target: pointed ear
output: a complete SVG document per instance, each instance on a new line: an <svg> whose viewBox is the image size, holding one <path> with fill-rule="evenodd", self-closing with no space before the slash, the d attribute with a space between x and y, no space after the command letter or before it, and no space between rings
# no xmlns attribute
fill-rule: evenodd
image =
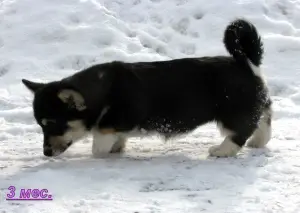
<svg viewBox="0 0 300 213"><path fill-rule="evenodd" d="M44 83L38 83L34 82L24 79L22 79L22 82L27 88L28 89L33 93L35 93L37 90L45 85Z"/></svg>
<svg viewBox="0 0 300 213"><path fill-rule="evenodd" d="M82 95L79 93L73 90L69 89L63 89L65 90L61 90L58 94L58 98L64 103L67 104L69 108L74 108L78 110L78 111L82 111L86 109L85 101Z"/></svg>

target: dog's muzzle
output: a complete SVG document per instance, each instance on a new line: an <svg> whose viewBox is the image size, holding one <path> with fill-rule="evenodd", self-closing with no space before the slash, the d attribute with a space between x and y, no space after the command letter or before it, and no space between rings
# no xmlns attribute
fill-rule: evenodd
<svg viewBox="0 0 300 213"><path fill-rule="evenodd" d="M48 157L51 157L53 154L52 149L49 147L45 147L43 151L43 154Z"/></svg>
<svg viewBox="0 0 300 213"><path fill-rule="evenodd" d="M62 146L58 149L54 149L49 146L45 146L43 150L43 154L48 157L53 157L54 155L54 157L59 155L67 150L67 148L71 146L72 142L71 140L70 142L69 142L64 146Z"/></svg>

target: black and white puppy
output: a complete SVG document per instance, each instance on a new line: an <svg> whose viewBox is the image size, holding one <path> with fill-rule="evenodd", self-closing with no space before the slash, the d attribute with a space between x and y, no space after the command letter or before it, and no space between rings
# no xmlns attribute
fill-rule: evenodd
<svg viewBox="0 0 300 213"><path fill-rule="evenodd" d="M44 136L43 150L45 156L56 156L62 153L73 143L81 138L89 132L93 134L93 156L105 156L109 153L120 152L124 149L126 139L133 132L140 134L156 132L167 138L191 132L201 125L211 122L216 122L226 139L219 145L213 146L209 149L209 155L221 157L235 156L248 140L248 147L264 147L271 138L271 101L267 87L261 75L260 67L263 55L263 45L260 37L254 25L243 19L236 19L227 26L224 35L224 45L231 56L222 56L178 59L163 61L128 63L116 61L93 66L61 80L47 83L38 83L23 79L22 81L34 95L33 106L34 115L37 122L42 128Z"/></svg>

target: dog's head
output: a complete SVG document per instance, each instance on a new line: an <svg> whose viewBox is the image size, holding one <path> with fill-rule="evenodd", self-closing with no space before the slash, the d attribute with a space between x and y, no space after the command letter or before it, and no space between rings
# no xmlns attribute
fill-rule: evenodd
<svg viewBox="0 0 300 213"><path fill-rule="evenodd" d="M76 141L83 137L87 131L84 119L87 109L85 101L82 95L74 89L63 86L61 82L39 83L23 79L22 81L25 86L34 94L33 107L34 116L37 122L41 127L43 131L44 137L43 151L45 156L57 156L65 151Z"/></svg>

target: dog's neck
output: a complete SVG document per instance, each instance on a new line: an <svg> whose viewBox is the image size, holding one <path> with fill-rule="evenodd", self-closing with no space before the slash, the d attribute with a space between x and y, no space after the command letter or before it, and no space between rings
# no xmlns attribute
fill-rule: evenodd
<svg viewBox="0 0 300 213"><path fill-rule="evenodd" d="M85 104L87 108L87 114L86 125L90 128L97 123L97 121L103 112L107 107L111 88L115 80L114 76L115 76L113 69L108 71L99 66L95 66L77 73L70 77L63 80L65 82L80 93L83 97L85 101Z"/></svg>

